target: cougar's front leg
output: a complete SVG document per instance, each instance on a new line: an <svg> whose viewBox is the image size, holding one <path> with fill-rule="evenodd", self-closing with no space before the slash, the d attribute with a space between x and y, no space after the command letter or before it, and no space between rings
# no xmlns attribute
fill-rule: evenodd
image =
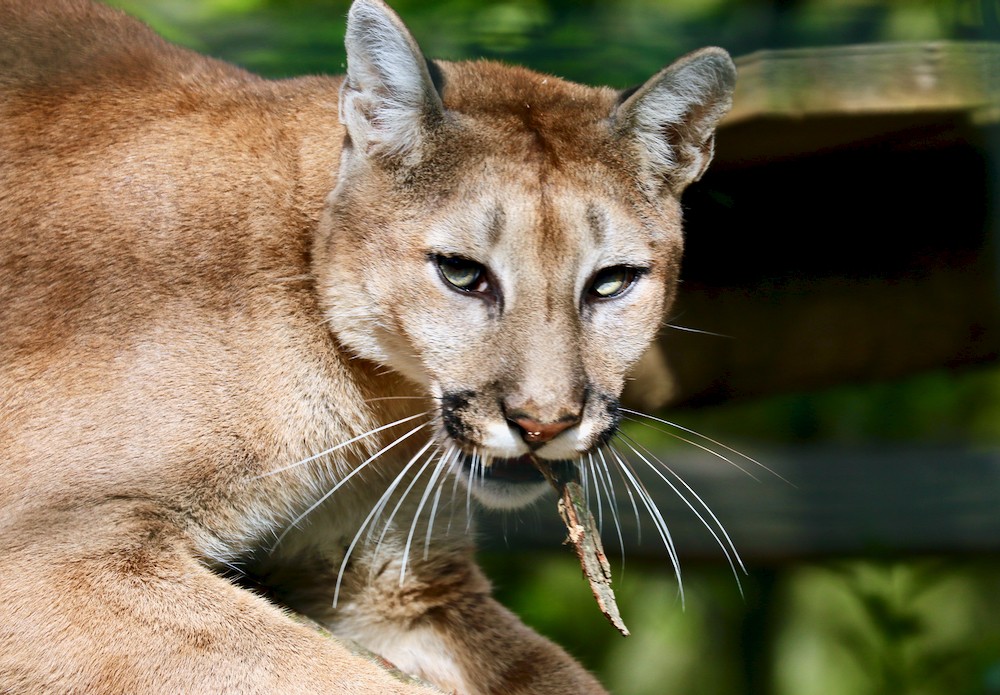
<svg viewBox="0 0 1000 695"><path fill-rule="evenodd" d="M606 693L598 681L561 648L534 632L491 597L490 584L474 561L469 547L422 557L423 547L412 553L402 581L400 555L387 555L384 546L365 571L366 560L345 578L345 597L332 626L336 633L353 638L386 658L406 672L425 678L445 690L467 695L581 695Z"/></svg>
<svg viewBox="0 0 1000 695"><path fill-rule="evenodd" d="M357 656L336 640L294 620L273 605L209 571L185 550L183 539L154 522L120 521L103 525L89 518L86 537L52 534L29 544L8 536L0 563L0 691L7 693L339 693L355 695L430 695L433 690L400 679L371 660Z"/></svg>

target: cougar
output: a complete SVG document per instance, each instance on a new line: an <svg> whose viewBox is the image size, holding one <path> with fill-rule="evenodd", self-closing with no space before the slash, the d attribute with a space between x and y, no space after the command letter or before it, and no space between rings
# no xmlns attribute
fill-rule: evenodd
<svg viewBox="0 0 1000 695"><path fill-rule="evenodd" d="M595 677L495 601L474 556L471 517L478 507L513 509L534 502L547 488L532 459L576 466L604 452L622 417L619 398L626 375L654 337L675 290L682 247L680 194L710 163L715 125L728 109L736 73L726 52L710 47L681 58L632 91L588 87L498 63L428 61L398 17L380 0L355 0L346 23L347 75L271 81L167 43L138 21L89 0L1 0L0 13L0 472L0 690L17 693L148 692L307 693L600 693Z"/></svg>

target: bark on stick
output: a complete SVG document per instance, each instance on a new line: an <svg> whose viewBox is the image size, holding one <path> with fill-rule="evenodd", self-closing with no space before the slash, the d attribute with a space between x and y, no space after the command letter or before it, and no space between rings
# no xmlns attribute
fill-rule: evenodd
<svg viewBox="0 0 1000 695"><path fill-rule="evenodd" d="M544 460L534 459L535 465L559 494L558 511L568 531L567 542L573 545L585 576L601 611L616 629L626 636L630 634L619 613L611 583L611 567L603 548L600 536L579 482L575 479L561 479Z"/></svg>

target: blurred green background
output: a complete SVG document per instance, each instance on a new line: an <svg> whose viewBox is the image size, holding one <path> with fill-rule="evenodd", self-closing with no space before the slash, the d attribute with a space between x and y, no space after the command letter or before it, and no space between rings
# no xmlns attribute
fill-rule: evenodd
<svg viewBox="0 0 1000 695"><path fill-rule="evenodd" d="M684 558L686 605L682 608L668 558L628 558L616 579L622 613L634 635L624 640L607 625L594 606L573 556L554 544L550 552L492 551L482 557L502 600L538 630L556 640L586 663L618 695L759 693L763 695L944 695L1000 693L1000 558L947 553L932 557L906 557L887 549L864 557L750 562L742 594L723 557ZM739 56L760 49L896 41L998 38L998 3L992 0L509 0L395 0L394 4L429 56L442 58L487 57L518 63L578 81L624 87L638 83L680 54L706 44L720 45ZM752 454L773 445L876 446L888 443L995 447L1000 445L1000 372L992 368L956 373L936 372L898 383L842 387L822 393L789 394L761 401L673 413L671 418ZM345 64L342 46L346 0L114 0L172 40L272 77L341 72ZM739 517L721 520L730 528L740 526Z"/></svg>
<svg viewBox="0 0 1000 695"><path fill-rule="evenodd" d="M719 45L736 55L767 48L952 38L979 39L997 36L997 4L990 0L626 0L398 0L392 3L429 56L446 59L485 57L519 63L573 80L626 87L643 80L676 56L704 45ZM169 39L234 62L270 77L343 71L344 54L341 43L349 0L115 0L111 2L144 19Z"/></svg>

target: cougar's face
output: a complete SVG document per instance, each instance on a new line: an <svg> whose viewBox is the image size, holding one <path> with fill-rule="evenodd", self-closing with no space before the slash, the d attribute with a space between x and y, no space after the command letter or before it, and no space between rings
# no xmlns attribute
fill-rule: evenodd
<svg viewBox="0 0 1000 695"><path fill-rule="evenodd" d="M397 18L360 8L347 35L348 73L341 87L339 115L346 132L337 187L328 201L314 262L329 322L338 340L357 355L391 367L422 385L437 402L441 438L471 466L470 488L485 504L514 507L535 498L545 486L531 464L534 458L572 462L612 437L619 422L618 398L627 372L653 338L676 281L681 242L678 196L687 184L698 179L712 157L714 128L729 107L736 74L732 62L722 49L705 49L679 59L632 91L590 88L526 70L487 62L466 63L428 62Z"/></svg>
<svg viewBox="0 0 1000 695"><path fill-rule="evenodd" d="M450 181L448 194L418 202L381 194L379 210L368 211L356 224L371 227L339 240L345 260L336 262L341 278L333 286L335 311L343 312L337 335L359 355L393 367L424 387L437 402L441 436L461 452L474 496L491 507L516 507L536 499L547 487L528 456L572 462L610 439L619 424L618 400L628 369L639 358L657 331L666 299L674 283L681 244L677 206L652 205L597 166L568 171L544 171L499 157L482 157ZM400 212L390 215L384 210L398 206ZM349 208L362 203L341 200Z"/></svg>

